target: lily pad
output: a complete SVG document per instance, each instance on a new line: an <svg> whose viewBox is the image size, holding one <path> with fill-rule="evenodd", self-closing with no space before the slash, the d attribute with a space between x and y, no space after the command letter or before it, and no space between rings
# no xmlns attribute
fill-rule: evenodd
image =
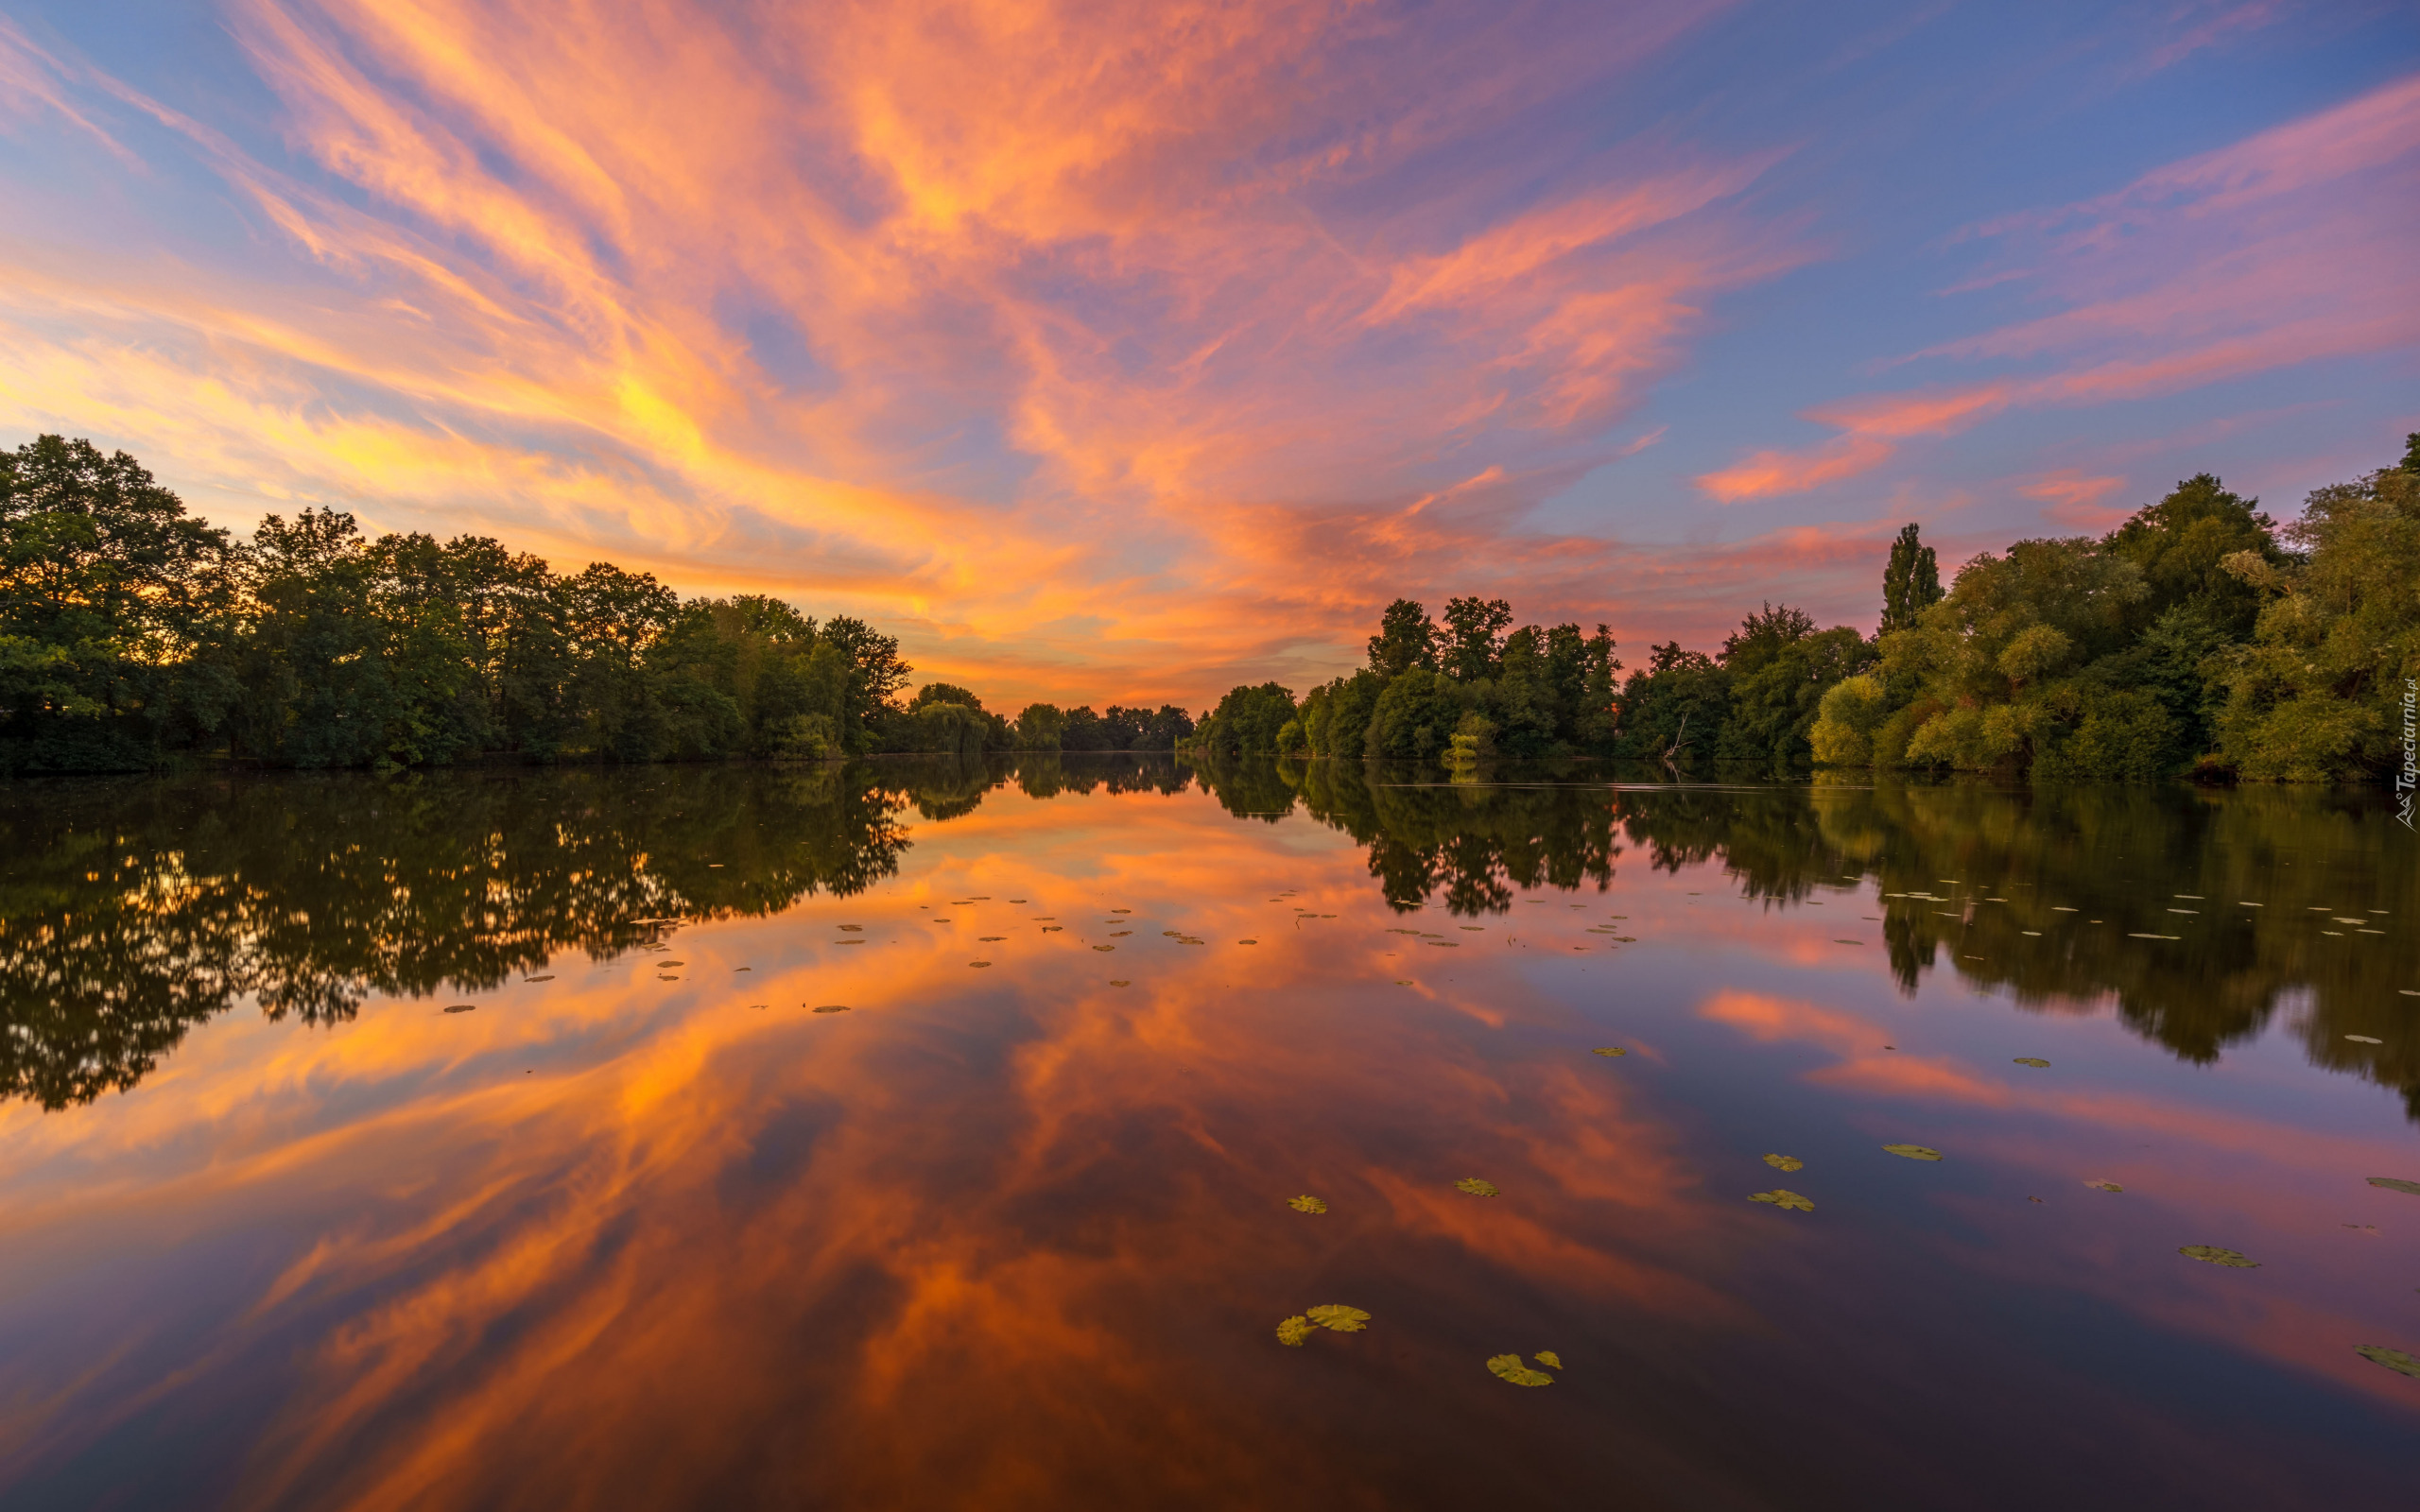
<svg viewBox="0 0 2420 1512"><path fill-rule="evenodd" d="M1104 953L1115 951L1115 947L1112 945L1108 945L1104 944L1092 947L1093 951Z"/></svg>
<svg viewBox="0 0 2420 1512"><path fill-rule="evenodd" d="M1371 1314L1364 1311L1344 1304L1323 1304L1306 1309L1309 1321L1334 1332L1348 1332L1364 1331Z"/></svg>
<svg viewBox="0 0 2420 1512"><path fill-rule="evenodd" d="M2039 1069L2048 1067L2050 1063L2046 1058L2031 1057L2014 1057L2014 1063L2032 1067Z"/></svg>
<svg viewBox="0 0 2420 1512"><path fill-rule="evenodd" d="M979 969L988 968L994 963L987 960L969 961L970 968Z"/></svg>
<svg viewBox="0 0 2420 1512"><path fill-rule="evenodd" d="M1323 1199L1308 1194L1303 1194L1288 1199L1288 1206L1301 1212L1315 1214L1323 1213L1328 1211L1328 1206Z"/></svg>
<svg viewBox="0 0 2420 1512"><path fill-rule="evenodd" d="M2083 1183L2089 1189L2114 1194L2122 1193L2124 1189L2119 1183L2108 1180L2092 1180Z"/></svg>
<svg viewBox="0 0 2420 1512"><path fill-rule="evenodd" d="M465 1004L445 1006L441 1011L444 1014L456 1014L475 1011L475 1005Z"/></svg>
<svg viewBox="0 0 2420 1512"><path fill-rule="evenodd" d="M1471 1195L1490 1197L1500 1195L1499 1189L1490 1182L1481 1178L1468 1177L1454 1183L1456 1189Z"/></svg>
<svg viewBox="0 0 2420 1512"><path fill-rule="evenodd" d="M1537 1351L1532 1357L1537 1361L1552 1369L1563 1369L1564 1366L1556 1351Z"/></svg>
<svg viewBox="0 0 2420 1512"><path fill-rule="evenodd" d="M1944 1158L1938 1151L1919 1145L1910 1144L1887 1144L1882 1147L1886 1152L1912 1160L1927 1161L1941 1161Z"/></svg>
<svg viewBox="0 0 2420 1512"><path fill-rule="evenodd" d="M1795 1172L1804 1168L1804 1161L1796 1158L1785 1155L1768 1153L1762 1157L1765 1163L1776 1169L1786 1172Z"/></svg>
<svg viewBox="0 0 2420 1512"><path fill-rule="evenodd" d="M2366 1178L2369 1185L2396 1191L2420 1196L2420 1183L2405 1179L2378 1177Z"/></svg>
<svg viewBox="0 0 2420 1512"><path fill-rule="evenodd" d="M2356 1352L2365 1358L2391 1370L2420 1379L2420 1359L2408 1352L2380 1346L2366 1345L2356 1347Z"/></svg>
<svg viewBox="0 0 2420 1512"><path fill-rule="evenodd" d="M824 1014L842 1013L851 1011L850 1005L815 1005L811 1011L816 1014Z"/></svg>
<svg viewBox="0 0 2420 1512"><path fill-rule="evenodd" d="M1302 1348L1313 1332L1313 1326L1305 1316L1295 1315L1283 1320L1276 1328L1277 1340L1283 1345L1294 1348Z"/></svg>
<svg viewBox="0 0 2420 1512"><path fill-rule="evenodd" d="M1236 941L1239 945L1256 945L1258 941L1253 938L1246 938Z"/></svg>
<svg viewBox="0 0 2420 1512"><path fill-rule="evenodd" d="M1776 1189L1772 1191L1754 1194L1747 1200L1772 1205L1787 1210L1814 1211L1814 1204L1807 1197L1786 1189Z"/></svg>
<svg viewBox="0 0 2420 1512"><path fill-rule="evenodd" d="M2239 1252L2223 1247L2197 1245L2181 1246L2178 1252L2189 1258L2230 1268L2256 1268L2260 1263L2252 1262Z"/></svg>
<svg viewBox="0 0 2420 1512"><path fill-rule="evenodd" d="M1109 984L1114 987L1121 988L1132 985L1130 980L1125 980L1112 979Z"/></svg>
<svg viewBox="0 0 2420 1512"><path fill-rule="evenodd" d="M1621 1047L1599 1047L1592 1050L1592 1054L1601 1057L1611 1057L1623 1056L1627 1054L1626 1049Z"/></svg>
<svg viewBox="0 0 2420 1512"><path fill-rule="evenodd" d="M862 933L862 926L854 924L842 924L836 926L839 931L847 933Z"/></svg>
<svg viewBox="0 0 2420 1512"><path fill-rule="evenodd" d="M1553 1383L1553 1378L1528 1366L1518 1354L1505 1354L1489 1358L1486 1365L1489 1370L1504 1381L1519 1386L1542 1386Z"/></svg>
<svg viewBox="0 0 2420 1512"><path fill-rule="evenodd" d="M666 960L658 963L660 969L668 969L683 967L687 964L683 961L672 960Z"/></svg>

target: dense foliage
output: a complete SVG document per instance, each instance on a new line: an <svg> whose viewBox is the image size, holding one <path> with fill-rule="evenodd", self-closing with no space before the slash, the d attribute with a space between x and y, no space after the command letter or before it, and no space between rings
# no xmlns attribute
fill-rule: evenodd
<svg viewBox="0 0 2420 1512"><path fill-rule="evenodd" d="M1652 761L1676 768L1720 762L1782 772L1808 765L2004 772L2050 779L2140 780L2194 772L2290 781L2382 779L2403 762L2404 696L2420 674L2420 435L2399 466L2312 493L2302 520L2281 528L2209 473L2187 479L2103 536L2024 541L1967 561L1946 593L1916 524L1901 530L1885 563L1880 627L1873 638L1770 602L1748 615L1713 655L1663 643L1620 685L1607 628L1519 627L1504 599L1453 598L1440 626L1412 599L1388 606L1360 670L1315 689L1299 703L1277 682L1235 688L1202 722L1194 747L1205 753L1440 761L1462 770L1478 756L1599 756Z"/></svg>
<svg viewBox="0 0 2420 1512"><path fill-rule="evenodd" d="M249 542L196 519L131 456L48 435L0 457L0 773L134 770L194 752L304 768L429 765L493 755L538 761L835 757L870 752L1057 748L1036 731L1038 705L1014 728L965 689L934 682L902 704L911 672L892 638L848 615L820 621L767 595L683 600L651 576L599 563L568 576L485 537L366 536L349 513L317 509L266 518ZM1170 748L1191 727L1183 712L1112 710L1105 719L1080 708L1064 719L1068 749Z"/></svg>
<svg viewBox="0 0 2420 1512"><path fill-rule="evenodd" d="M1314 689L1298 706L1289 690L1274 682L1235 689L1201 721L1196 745L1223 753L1281 753L1377 759L1431 759L1444 754L1459 736L1477 753L1522 756L1565 755L1597 749L1604 744L1613 703L1614 642L1603 627L1588 637L1575 625L1512 627L1511 605L1500 599L1457 598L1448 602L1444 626L1432 624L1420 603L1398 599L1385 611L1380 631L1370 639L1368 667Z"/></svg>
<svg viewBox="0 0 2420 1512"><path fill-rule="evenodd" d="M2401 701L2420 668L2420 437L2399 466L2310 494L2303 518L2282 529L2207 473L2191 478L2101 538L2026 541L1966 563L1945 596L1877 637L1876 664L1826 690L1809 737L1816 760L1834 765L2014 771L2044 778L2143 779L2192 770L2295 781L2379 779L2401 763Z"/></svg>

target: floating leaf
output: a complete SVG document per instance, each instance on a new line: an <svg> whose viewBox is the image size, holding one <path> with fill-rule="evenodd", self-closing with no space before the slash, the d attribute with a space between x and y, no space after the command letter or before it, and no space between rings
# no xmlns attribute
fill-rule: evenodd
<svg viewBox="0 0 2420 1512"><path fill-rule="evenodd" d="M2408 1376L2420 1378L2420 1359L2408 1352L2380 1346L2367 1345L2356 1347L2357 1353L2387 1368Z"/></svg>
<svg viewBox="0 0 2420 1512"><path fill-rule="evenodd" d="M978 942L999 942L1005 940L1006 936L978 936Z"/></svg>
<svg viewBox="0 0 2420 1512"><path fill-rule="evenodd" d="M2014 1057L2014 1063L2037 1068L2048 1068L2050 1063L2046 1058L2031 1057Z"/></svg>
<svg viewBox="0 0 2420 1512"><path fill-rule="evenodd" d="M683 961L668 960L658 963L660 969L668 969L683 967L687 964Z"/></svg>
<svg viewBox="0 0 2420 1512"><path fill-rule="evenodd" d="M545 982L555 980L555 976L549 974L527 977L524 978L525 984Z"/></svg>
<svg viewBox="0 0 2420 1512"><path fill-rule="evenodd" d="M1328 1211L1328 1205L1321 1198L1306 1194L1288 1199L1288 1206L1301 1212L1315 1214L1323 1213Z"/></svg>
<svg viewBox="0 0 2420 1512"><path fill-rule="evenodd" d="M1115 946L1104 944L1092 947L1095 952L1106 953L1114 951Z"/></svg>
<svg viewBox="0 0 2420 1512"><path fill-rule="evenodd" d="M1923 1146L1911 1144L1887 1144L1881 1147L1886 1151L1908 1159L1928 1161L1941 1161L1944 1158L1938 1151Z"/></svg>
<svg viewBox="0 0 2420 1512"><path fill-rule="evenodd" d="M1470 1177L1459 1180L1453 1184L1458 1190L1472 1195L1490 1197L1500 1195L1499 1189L1490 1182L1481 1178Z"/></svg>
<svg viewBox="0 0 2420 1512"><path fill-rule="evenodd" d="M1786 1189L1776 1189L1772 1191L1752 1194L1748 1200L1772 1205L1787 1210L1814 1211L1814 1204L1807 1197Z"/></svg>
<svg viewBox="0 0 2420 1512"><path fill-rule="evenodd" d="M2367 1184L2420 1196L2420 1183L2405 1179L2377 1177L2367 1178Z"/></svg>
<svg viewBox="0 0 2420 1512"><path fill-rule="evenodd" d="M1599 1047L1592 1050L1592 1054L1602 1057L1620 1057L1627 1054L1626 1049L1621 1047Z"/></svg>
<svg viewBox="0 0 2420 1512"><path fill-rule="evenodd" d="M1490 1358L1487 1362L1488 1369L1501 1379L1512 1384L1523 1386L1542 1386L1553 1383L1553 1378L1528 1366L1518 1354L1504 1354Z"/></svg>
<svg viewBox="0 0 2420 1512"><path fill-rule="evenodd" d="M862 926L855 924L842 924L836 927L840 931L847 933L858 933L862 932Z"/></svg>
<svg viewBox="0 0 2420 1512"><path fill-rule="evenodd" d="M1415 985L1412 981L1406 979L1395 979L1394 985L1410 986Z"/></svg>
<svg viewBox="0 0 2420 1512"><path fill-rule="evenodd" d="M1363 1332L1371 1314L1359 1309L1341 1304L1323 1304L1306 1309L1309 1320L1333 1332Z"/></svg>
<svg viewBox="0 0 2420 1512"><path fill-rule="evenodd" d="M475 1005L466 1004L446 1006L441 1011L444 1014L455 1014L475 1011Z"/></svg>
<svg viewBox="0 0 2420 1512"><path fill-rule="evenodd" d="M1532 1356L1538 1362L1553 1369L1561 1369L1564 1366L1555 1351L1538 1351Z"/></svg>
<svg viewBox="0 0 2420 1512"><path fill-rule="evenodd" d="M1251 938L1236 940L1237 945L1256 945L1258 940Z"/></svg>
<svg viewBox="0 0 2420 1512"><path fill-rule="evenodd" d="M2179 1247L2179 1253L2189 1258L2230 1268L2256 1268L2259 1263L2250 1261L2238 1251L2221 1247L2197 1245Z"/></svg>
<svg viewBox="0 0 2420 1512"><path fill-rule="evenodd" d="M1860 945L1864 942L1857 939L1845 938L1836 938L1831 942L1838 943L1855 945Z"/></svg>
<svg viewBox="0 0 2420 1512"><path fill-rule="evenodd" d="M1114 908L1107 911L1112 913L1123 915L1132 913L1131 908Z"/></svg>
<svg viewBox="0 0 2420 1512"><path fill-rule="evenodd" d="M981 969L990 967L993 963L987 960L969 961L970 968Z"/></svg>
<svg viewBox="0 0 2420 1512"><path fill-rule="evenodd" d="M2383 1040L2368 1036L2354 1034L2347 1034L2343 1038L2349 1041L2370 1044L2383 1044Z"/></svg>
<svg viewBox="0 0 2420 1512"><path fill-rule="evenodd" d="M1784 1172L1795 1172L1804 1168L1804 1162L1793 1157L1777 1154L1768 1154L1762 1157L1765 1163Z"/></svg>
<svg viewBox="0 0 2420 1512"><path fill-rule="evenodd" d="M1132 985L1131 981L1114 979L1108 984L1114 987L1123 988Z"/></svg>
<svg viewBox="0 0 2420 1512"><path fill-rule="evenodd" d="M841 1013L851 1011L850 1005L815 1005L811 1012L819 1014Z"/></svg>
<svg viewBox="0 0 2420 1512"><path fill-rule="evenodd" d="M2115 1194L2122 1193L2124 1189L2118 1182L2105 1180L2089 1180L2083 1183L2089 1189Z"/></svg>
<svg viewBox="0 0 2420 1512"><path fill-rule="evenodd" d="M1313 1332L1313 1327L1306 1317L1295 1314L1280 1322L1276 1330L1276 1335L1281 1345L1301 1349Z"/></svg>

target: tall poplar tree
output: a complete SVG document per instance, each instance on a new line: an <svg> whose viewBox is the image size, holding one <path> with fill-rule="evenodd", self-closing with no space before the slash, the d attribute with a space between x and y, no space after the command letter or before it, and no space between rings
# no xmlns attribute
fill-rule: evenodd
<svg viewBox="0 0 2420 1512"><path fill-rule="evenodd" d="M1911 523L1905 526L1894 541L1884 575L1884 603L1878 634L1911 628L1922 610L1944 598L1934 549L1920 543L1918 524Z"/></svg>

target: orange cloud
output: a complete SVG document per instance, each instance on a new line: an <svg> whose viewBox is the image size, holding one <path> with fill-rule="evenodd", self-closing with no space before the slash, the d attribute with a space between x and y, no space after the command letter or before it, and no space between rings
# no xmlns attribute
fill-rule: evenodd
<svg viewBox="0 0 2420 1512"><path fill-rule="evenodd" d="M1590 459L1519 460L1600 432L1681 359L1713 296L1805 260L1737 202L1776 158L1645 144L1597 153L1578 192L1508 201L1500 163L1442 159L1564 92L1603 85L1658 56L1713 7L1627 12L1547 2L1419 26L1357 4L893 6L736 13L647 8L592 15L567 40L558 9L530 3L243 0L234 34L277 101L288 155L268 155L102 75L0 47L0 59L98 131L117 113L147 122L147 169L214 177L245 207L266 253L240 263L9 250L0 270L0 423L122 438L219 519L243 526L263 508L341 504L382 526L499 532L568 566L608 557L700 591L771 591L899 627L921 668L979 679L995 697L1202 698L1239 667L1333 662L1405 582L1378 530L1341 592L1270 574L1256 530L1280 518L1299 536L1340 515L1377 520L1509 457L1500 505L1459 513L1443 561L1550 555L1521 538L1519 513ZM1380 180L1424 185L1374 215L1355 197Z"/></svg>
<svg viewBox="0 0 2420 1512"><path fill-rule="evenodd" d="M2046 501L2051 506L2044 510L2045 517L2060 524L2084 530L2103 530L2120 522L2129 512L2121 507L2101 506L2099 501L2126 485L2121 476L2087 476L2071 469L2047 474L2018 489L2022 495Z"/></svg>

